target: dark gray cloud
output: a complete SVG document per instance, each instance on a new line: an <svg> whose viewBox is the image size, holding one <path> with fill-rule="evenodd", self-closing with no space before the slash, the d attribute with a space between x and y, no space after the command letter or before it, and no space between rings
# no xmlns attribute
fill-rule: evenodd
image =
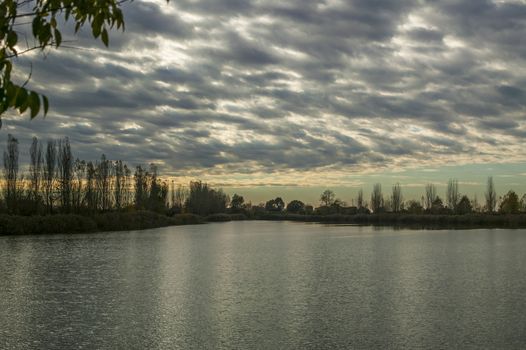
<svg viewBox="0 0 526 350"><path fill-rule="evenodd" d="M438 165L449 162L507 157L524 160L524 153L519 145L526 132L525 103L526 73L523 68L526 56L526 4L519 1L396 1L378 0L274 1L180 0L167 4L163 1L142 1L124 5L126 28L124 33L112 32L109 50L90 38L89 30L82 30L78 36L67 35L75 48L48 51L46 60L40 55L22 56L16 65L27 72L33 64L32 87L49 95L52 110L45 120L30 121L13 115L5 118L3 133L12 132L27 142L33 134L43 138L69 136L79 156L90 159L98 158L101 153L133 163L160 162L164 172L178 175L207 173L221 175L261 172L274 174L290 170L305 172L328 167L341 170L412 166L433 161Z"/></svg>

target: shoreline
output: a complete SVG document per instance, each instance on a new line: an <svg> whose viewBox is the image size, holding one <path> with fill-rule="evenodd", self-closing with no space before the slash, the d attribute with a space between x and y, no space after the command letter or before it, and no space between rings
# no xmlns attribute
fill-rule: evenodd
<svg viewBox="0 0 526 350"><path fill-rule="evenodd" d="M272 221L286 220L290 221L326 224L344 224L362 226L391 227L396 228L421 229L479 229L483 228L494 229L517 229L526 228L526 214L476 214L454 215L416 214L403 214L384 213L380 214L366 214L344 215L339 214L329 215L262 215L260 219Z"/></svg>
<svg viewBox="0 0 526 350"><path fill-rule="evenodd" d="M311 215L266 213L253 216L247 216L243 214L215 214L204 217L193 214L177 214L173 216L168 216L148 211L133 211L129 212L110 212L91 215L61 214L42 216L20 216L4 214L0 215L0 236L17 235L32 235L94 233L140 230L174 226L236 221L286 221L338 225L346 225L388 227L404 229L479 229L483 228L494 229L517 229L526 228L526 214L511 214L507 215L495 214L440 215L420 214L395 214L391 213L344 215L339 214L329 215Z"/></svg>
<svg viewBox="0 0 526 350"><path fill-rule="evenodd" d="M153 212L147 211L135 211L131 212L112 212L90 215L66 214L58 214L42 216L20 216L4 214L0 215L0 236L25 235L67 234L94 233L122 231L143 230L163 227L205 223L202 217L192 214L183 214L175 215L171 217Z"/></svg>

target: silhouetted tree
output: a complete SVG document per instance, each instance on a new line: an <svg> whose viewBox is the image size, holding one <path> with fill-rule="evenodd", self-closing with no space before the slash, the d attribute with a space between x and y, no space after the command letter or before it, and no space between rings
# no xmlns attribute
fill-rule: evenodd
<svg viewBox="0 0 526 350"><path fill-rule="evenodd" d="M125 205L125 195L126 187L125 170L123 162L119 160L114 163L114 181L113 188L115 208L118 210L122 209Z"/></svg>
<svg viewBox="0 0 526 350"><path fill-rule="evenodd" d="M204 216L217 213L224 213L228 204L229 204L230 200L226 194L224 194L222 190L215 190L209 187L207 184L200 181L194 181L190 183L190 190L185 206L188 212Z"/></svg>
<svg viewBox="0 0 526 350"><path fill-rule="evenodd" d="M320 202L325 206L330 206L334 203L335 197L335 195L333 191L328 189L321 194L320 198Z"/></svg>
<svg viewBox="0 0 526 350"><path fill-rule="evenodd" d="M359 210L363 208L364 206L364 202L363 191L361 188L358 192L357 199L357 207Z"/></svg>
<svg viewBox="0 0 526 350"><path fill-rule="evenodd" d="M86 162L77 158L75 161L73 168L72 194L72 203L73 209L76 213L80 213L82 211L84 202L83 185L84 180L86 177Z"/></svg>
<svg viewBox="0 0 526 350"><path fill-rule="evenodd" d="M526 212L526 194L524 194L521 198L519 204L519 210L522 212Z"/></svg>
<svg viewBox="0 0 526 350"><path fill-rule="evenodd" d="M148 196L148 189L147 174L145 170L139 164L136 169L134 176L134 183L135 197L134 195L135 207L137 209L145 209Z"/></svg>
<svg viewBox="0 0 526 350"><path fill-rule="evenodd" d="M382 211L384 206L384 202L381 185L380 183L376 183L373 187L373 189L371 195L371 208L374 213L378 213Z"/></svg>
<svg viewBox="0 0 526 350"><path fill-rule="evenodd" d="M460 197L458 186L458 180L454 179L449 179L447 189L446 197L447 203L447 207L453 211L453 212L457 212L457 207Z"/></svg>
<svg viewBox="0 0 526 350"><path fill-rule="evenodd" d="M457 204L457 208L456 212L461 215L469 214L473 212L473 209L471 203L469 199L466 195L464 195Z"/></svg>
<svg viewBox="0 0 526 350"><path fill-rule="evenodd" d="M433 214L439 214L443 213L444 209L444 207L442 199L437 195L433 201L431 206L430 211Z"/></svg>
<svg viewBox="0 0 526 350"><path fill-rule="evenodd" d="M285 203L281 197L277 197L275 200L275 203L278 211L283 211L285 207Z"/></svg>
<svg viewBox="0 0 526 350"><path fill-rule="evenodd" d="M176 210L176 212L182 212L187 198L188 198L189 192L187 188L181 185L178 185L175 191L175 202L174 207Z"/></svg>
<svg viewBox="0 0 526 350"><path fill-rule="evenodd" d="M243 209L244 201L244 197L236 194L234 194L231 200L230 207L231 211L234 212L238 212L242 210Z"/></svg>
<svg viewBox="0 0 526 350"><path fill-rule="evenodd" d="M96 167L91 160L86 164L86 176L85 195L85 199L88 211L92 213L97 211L97 207L98 199L97 201L96 178Z"/></svg>
<svg viewBox="0 0 526 350"><path fill-rule="evenodd" d="M41 144L36 137L33 137L32 142L30 149L30 162L29 171L30 191L29 196L31 201L33 205L33 209L34 213L40 212L41 196L42 173L43 161L43 157L42 148Z"/></svg>
<svg viewBox="0 0 526 350"><path fill-rule="evenodd" d="M62 211L69 213L71 210L72 188L73 168L73 157L70 145L69 140L66 136L66 138L59 140L58 147L57 169L58 173L59 189L60 202Z"/></svg>
<svg viewBox="0 0 526 350"><path fill-rule="evenodd" d="M436 188L434 184L430 183L426 185L425 190L425 209L430 210L431 210L433 203L435 200L437 196L436 192Z"/></svg>
<svg viewBox="0 0 526 350"><path fill-rule="evenodd" d="M109 210L111 207L111 198L110 183L112 172L111 162L106 158L105 154L102 154L100 162L97 163L96 174L96 185L98 204L98 209L105 211Z"/></svg>
<svg viewBox="0 0 526 350"><path fill-rule="evenodd" d="M337 200L336 198L332 204L331 204L329 212L334 213L341 213L343 208L347 205L346 202L341 200L337 198Z"/></svg>
<svg viewBox="0 0 526 350"><path fill-rule="evenodd" d="M503 198L501 203L500 204L500 212L506 214L513 214L518 213L519 209L519 201L518 196L514 191L510 190Z"/></svg>
<svg viewBox="0 0 526 350"><path fill-rule="evenodd" d="M289 202L286 208L287 212L294 213L301 213L305 212L305 205L302 201L296 200L291 200L293 201Z"/></svg>
<svg viewBox="0 0 526 350"><path fill-rule="evenodd" d="M487 184L485 196L486 201L485 208L487 212L492 213L494 212L496 205L497 197L494 184L493 179L492 177L488 177L487 182Z"/></svg>
<svg viewBox="0 0 526 350"><path fill-rule="evenodd" d="M403 204L403 198L400 184L398 182L397 184L393 186L392 190L391 203L392 211L396 213L400 212L402 210Z"/></svg>
<svg viewBox="0 0 526 350"><path fill-rule="evenodd" d="M277 198L267 201L265 205L265 209L268 211L272 211L279 212L283 211L285 204L281 197L277 197Z"/></svg>
<svg viewBox="0 0 526 350"><path fill-rule="evenodd" d="M211 201L210 210L209 214L220 213L225 213L228 205L230 201L230 197L228 195L224 193L222 189L214 190L216 189L211 189L210 193L210 197Z"/></svg>
<svg viewBox="0 0 526 350"><path fill-rule="evenodd" d="M407 208L407 212L411 214L422 214L424 209L423 208L420 202L414 200L410 200L407 204L406 206Z"/></svg>
<svg viewBox="0 0 526 350"><path fill-rule="evenodd" d="M124 195L123 202L125 207L126 207L130 206L133 200L133 193L131 189L132 184L131 175L131 171L129 167L125 164L124 167L124 186L123 184L124 190Z"/></svg>
<svg viewBox="0 0 526 350"><path fill-rule="evenodd" d="M55 140L48 140L46 147L44 170L44 186L45 198L46 206L48 213L52 213L55 198L56 168L57 153L56 142Z"/></svg>
<svg viewBox="0 0 526 350"><path fill-rule="evenodd" d="M172 210L174 209L176 201L175 198L175 193L176 189L175 185L175 181L172 179L170 182L170 206Z"/></svg>
<svg viewBox="0 0 526 350"><path fill-rule="evenodd" d="M472 212L475 212L480 213L484 210L481 208L481 204L480 206L477 195L475 194L473 199L471 201Z"/></svg>
<svg viewBox="0 0 526 350"><path fill-rule="evenodd" d="M152 211L158 212L162 212L166 210L167 197L168 191L167 183L159 181L157 173L158 173L157 166L153 164L150 165L149 180L149 188L148 209Z"/></svg>
<svg viewBox="0 0 526 350"><path fill-rule="evenodd" d="M5 150L3 155L4 169L4 199L9 213L17 213L18 195L19 190L18 177L19 166L18 161L19 157L18 144L18 140L8 133L7 146L7 150Z"/></svg>

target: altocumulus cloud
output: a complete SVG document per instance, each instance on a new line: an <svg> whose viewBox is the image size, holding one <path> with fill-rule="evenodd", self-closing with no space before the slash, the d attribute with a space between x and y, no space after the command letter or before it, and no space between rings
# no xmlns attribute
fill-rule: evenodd
<svg viewBox="0 0 526 350"><path fill-rule="evenodd" d="M522 1L331 0L321 1L296 0L282 1L172 0L169 5L160 0L125 3L126 33L112 33L109 50L104 48L85 32L71 38L79 49L51 50L45 59L38 55L21 57L16 64L26 68L33 62L32 87L46 92L53 105L48 118L30 121L25 117L7 116L4 129L18 135L26 145L33 134L43 138L69 136L78 155L86 159L95 159L102 153L135 164L157 162L165 174L181 176L208 176L224 183L253 174L250 183L289 183L291 173L310 183L326 183L327 177L320 179L315 173L321 171L334 175L419 166L423 168L455 164L525 160L522 141L526 133L525 105L526 101L526 2Z"/></svg>

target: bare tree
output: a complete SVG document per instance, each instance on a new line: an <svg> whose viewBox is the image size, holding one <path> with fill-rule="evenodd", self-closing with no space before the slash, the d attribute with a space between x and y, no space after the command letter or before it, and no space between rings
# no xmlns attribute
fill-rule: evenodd
<svg viewBox="0 0 526 350"><path fill-rule="evenodd" d="M44 173L44 187L46 208L49 213L53 213L55 183L56 181L55 175L56 173L56 161L57 155L56 140L48 140L46 148L45 158Z"/></svg>
<svg viewBox="0 0 526 350"><path fill-rule="evenodd" d="M110 185L111 169L110 161L105 158L107 157L103 154L99 163L98 164L96 174L96 186L98 194L99 204L99 208L103 211L108 211L111 207Z"/></svg>
<svg viewBox="0 0 526 350"><path fill-rule="evenodd" d="M19 157L18 144L18 140L8 133L7 150L5 150L3 155L4 167L4 181L5 185L4 192L4 197L8 212L12 213L16 213L17 209L18 200L17 198L19 185L18 182L18 174L19 168L18 161Z"/></svg>
<svg viewBox="0 0 526 350"><path fill-rule="evenodd" d="M335 197L335 195L333 191L328 189L321 194L320 198L320 202L325 206L330 206L334 203Z"/></svg>
<svg viewBox="0 0 526 350"><path fill-rule="evenodd" d="M148 174L141 166L137 166L134 176L134 200L136 209L145 209L148 196Z"/></svg>
<svg viewBox="0 0 526 350"><path fill-rule="evenodd" d="M486 208L485 208L489 213L493 213L495 209L497 200L497 197L493 179L492 177L488 177L487 182L487 186L485 195L486 203Z"/></svg>
<svg viewBox="0 0 526 350"><path fill-rule="evenodd" d="M401 187L399 183L398 183L392 187L392 191L391 202L392 211L396 213L401 211L402 209L403 199Z"/></svg>
<svg viewBox="0 0 526 350"><path fill-rule="evenodd" d="M114 183L113 187L115 208L118 210L122 209L124 207L125 187L125 171L123 162L121 160L114 162Z"/></svg>
<svg viewBox="0 0 526 350"><path fill-rule="evenodd" d="M42 146L36 137L33 137L32 142L30 149L30 156L29 177L30 189L29 194L30 200L33 204L33 210L35 213L39 211L39 208L41 201L42 174L43 162Z"/></svg>
<svg viewBox="0 0 526 350"><path fill-rule="evenodd" d="M97 205L98 199L97 201L96 180L96 167L91 160L86 164L86 176L85 195L85 199L87 208L89 212L95 212L97 209Z"/></svg>
<svg viewBox="0 0 526 350"><path fill-rule="evenodd" d="M473 199L471 201L471 207L473 212L475 212L479 213L483 211L480 204L479 205L478 196L475 194Z"/></svg>
<svg viewBox="0 0 526 350"><path fill-rule="evenodd" d="M435 200L437 196L436 192L436 188L434 184L430 183L426 185L425 190L425 208L429 210L431 209Z"/></svg>
<svg viewBox="0 0 526 350"><path fill-rule="evenodd" d="M458 187L458 180L454 179L449 179L448 183L446 196L447 204L448 208L454 211L456 211L460 198Z"/></svg>
<svg viewBox="0 0 526 350"><path fill-rule="evenodd" d="M83 186L84 180L86 176L86 162L77 158L75 161L73 170L74 174L72 184L72 201L73 209L78 213L81 211L84 203L83 192Z"/></svg>
<svg viewBox="0 0 526 350"><path fill-rule="evenodd" d="M364 206L363 190L361 188L358 192L357 201L357 207L358 209L362 209Z"/></svg>
<svg viewBox="0 0 526 350"><path fill-rule="evenodd" d="M376 213L380 212L381 210L384 206L384 202L381 185L380 183L376 183L373 187L373 190L371 196L371 209Z"/></svg>
<svg viewBox="0 0 526 350"><path fill-rule="evenodd" d="M68 213L71 211L72 191L73 167L73 156L71 150L69 139L67 137L58 141L58 157L57 166L59 185L59 190L60 202L62 211Z"/></svg>
<svg viewBox="0 0 526 350"><path fill-rule="evenodd" d="M132 187L131 175L131 171L127 165L125 163L124 168L124 186L123 184L124 190L124 194L123 203L124 207L128 207L132 202L133 198L132 197L132 192L131 185Z"/></svg>
<svg viewBox="0 0 526 350"><path fill-rule="evenodd" d="M189 195L189 190L185 186L179 185L178 185L176 190L175 193L175 204L174 206L179 209L180 212L183 212L184 207L184 203L185 203Z"/></svg>
<svg viewBox="0 0 526 350"><path fill-rule="evenodd" d="M175 192L176 188L175 185L175 181L172 179L170 182L170 207L173 208L175 207Z"/></svg>

